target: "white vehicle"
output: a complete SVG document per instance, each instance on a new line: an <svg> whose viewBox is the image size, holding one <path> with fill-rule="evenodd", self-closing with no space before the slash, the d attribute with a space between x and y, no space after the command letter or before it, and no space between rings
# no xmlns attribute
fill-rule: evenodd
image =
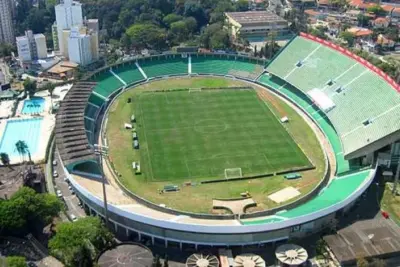
<svg viewBox="0 0 400 267"><path fill-rule="evenodd" d="M75 215L71 214L70 217L71 221L74 222L78 220L78 219Z"/></svg>
<svg viewBox="0 0 400 267"><path fill-rule="evenodd" d="M61 197L59 198L63 197L61 190L57 190L56 193L57 197Z"/></svg>
<svg viewBox="0 0 400 267"><path fill-rule="evenodd" d="M55 170L53 173L53 177L56 178L58 177L58 172Z"/></svg>
<svg viewBox="0 0 400 267"><path fill-rule="evenodd" d="M57 166L57 161L55 159L52 163L53 166Z"/></svg>

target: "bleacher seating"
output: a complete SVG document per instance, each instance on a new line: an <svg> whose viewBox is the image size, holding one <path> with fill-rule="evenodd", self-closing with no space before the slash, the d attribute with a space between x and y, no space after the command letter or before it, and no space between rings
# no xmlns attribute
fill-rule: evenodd
<svg viewBox="0 0 400 267"><path fill-rule="evenodd" d="M295 66L298 62L304 60L314 49L318 48L319 44L317 43L311 42L303 38L297 37L285 49L277 58L268 65L268 71L280 77L285 77Z"/></svg>
<svg viewBox="0 0 400 267"><path fill-rule="evenodd" d="M116 66L112 68L113 72L129 85L130 84L137 82L144 79L143 75L140 72L136 66L134 62L131 62Z"/></svg>
<svg viewBox="0 0 400 267"><path fill-rule="evenodd" d="M118 79L107 69L93 76L92 80L98 83L95 87L94 91L101 95L105 97L107 97L112 93L119 88L123 86L123 83Z"/></svg>
<svg viewBox="0 0 400 267"><path fill-rule="evenodd" d="M348 155L361 149L367 145L379 140L399 129L388 127L394 123L384 114L388 110L395 110L400 104L400 95L389 83L376 73L355 60L329 47L299 36L294 39L267 67L267 71L281 78L306 94L311 90L317 88L323 91L334 103L335 107L326 113L342 140L344 153ZM369 118L373 122L368 125L363 125ZM299 61L303 61L300 67L294 65ZM332 86L326 83L331 80Z"/></svg>
<svg viewBox="0 0 400 267"><path fill-rule="evenodd" d="M85 114L84 112L85 116L86 116L90 118L95 119L95 118L97 115L99 108L95 107L95 106L88 104L90 105L87 105L85 109Z"/></svg>
<svg viewBox="0 0 400 267"><path fill-rule="evenodd" d="M154 58L150 59L140 60L138 62L140 66L149 78L160 76L170 75L187 74L188 72L188 58L181 58L179 55L174 57L170 57L166 59L162 58Z"/></svg>
<svg viewBox="0 0 400 267"><path fill-rule="evenodd" d="M88 102L89 102L95 105L100 107L101 106L104 104L104 99L100 97L93 93L89 96Z"/></svg>
<svg viewBox="0 0 400 267"><path fill-rule="evenodd" d="M270 76L263 74L258 81L278 91L294 102L306 111L317 123L325 134L329 141L331 145L334 152L337 164L337 174L341 174L346 172L350 170L350 165L348 161L344 159L344 157L341 142L339 137L332 125L327 120L325 115L303 94L300 91L284 81L276 77Z"/></svg>
<svg viewBox="0 0 400 267"><path fill-rule="evenodd" d="M263 66L255 62L251 62L250 60L241 58L241 57L233 55L225 56L227 55L192 55L192 73L207 74L212 74L231 75L249 79L254 79L258 77L263 71Z"/></svg>

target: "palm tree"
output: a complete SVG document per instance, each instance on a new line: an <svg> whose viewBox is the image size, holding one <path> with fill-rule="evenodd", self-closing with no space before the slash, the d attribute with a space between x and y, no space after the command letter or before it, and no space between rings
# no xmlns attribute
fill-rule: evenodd
<svg viewBox="0 0 400 267"><path fill-rule="evenodd" d="M15 145L17 150L20 155L21 157L22 155L23 160L25 159L25 155L28 154L29 162L31 162L31 155L28 146L25 141L21 140L19 140Z"/></svg>
<svg viewBox="0 0 400 267"><path fill-rule="evenodd" d="M51 83L49 83L45 85L46 90L49 92L51 103L51 113L53 113L53 103L52 99L54 90L55 89L55 85Z"/></svg>
<svg viewBox="0 0 400 267"><path fill-rule="evenodd" d="M0 160L4 166L9 166L10 164L10 159L8 154L3 152L1 153L0 154Z"/></svg>

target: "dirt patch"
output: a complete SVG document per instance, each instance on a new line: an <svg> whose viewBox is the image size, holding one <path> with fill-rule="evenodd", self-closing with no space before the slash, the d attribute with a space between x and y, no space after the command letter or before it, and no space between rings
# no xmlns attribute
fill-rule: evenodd
<svg viewBox="0 0 400 267"><path fill-rule="evenodd" d="M284 109L277 100L276 98L269 94L266 90L260 89L256 89L257 91L257 93L261 100L266 101L272 104L280 116L280 118L287 116L287 115Z"/></svg>

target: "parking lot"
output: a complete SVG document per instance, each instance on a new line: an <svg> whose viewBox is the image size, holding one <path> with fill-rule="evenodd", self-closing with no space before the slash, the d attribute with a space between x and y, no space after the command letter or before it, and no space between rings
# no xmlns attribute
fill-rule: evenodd
<svg viewBox="0 0 400 267"><path fill-rule="evenodd" d="M63 169L60 163L60 159L57 148L53 157L57 164L53 161L53 177L55 190L56 194L65 202L67 211L68 218L72 220L74 218L85 217L86 215L83 208L80 205L79 200L70 188ZM57 175L55 175L54 171L56 171Z"/></svg>

